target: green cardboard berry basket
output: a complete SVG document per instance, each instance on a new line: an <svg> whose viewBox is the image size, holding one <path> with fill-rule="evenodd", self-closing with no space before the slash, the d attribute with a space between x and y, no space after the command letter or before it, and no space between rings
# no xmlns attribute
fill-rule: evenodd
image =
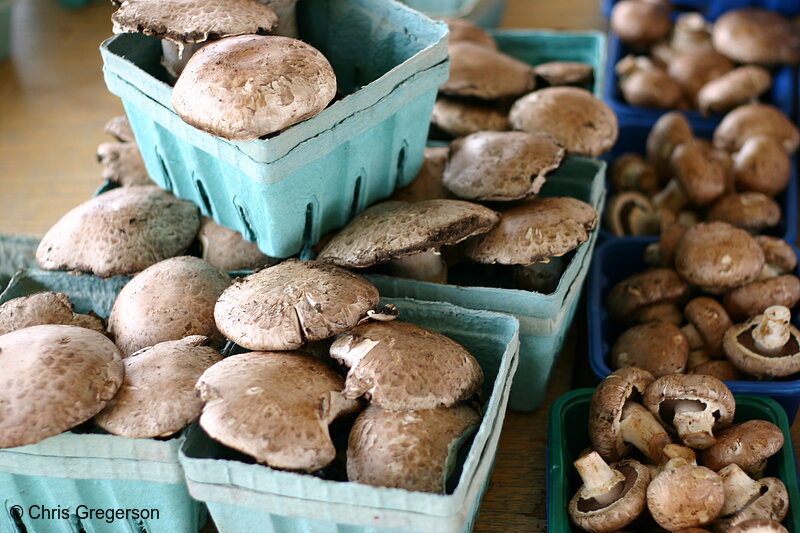
<svg viewBox="0 0 800 533"><path fill-rule="evenodd" d="M549 410L547 458L547 509L548 531L552 533L576 533L583 530L574 526L569 519L567 509L570 500L580 487L581 481L572 463L591 445L588 434L588 418L593 388L584 388L568 392L555 401ZM788 420L784 409L773 399L762 396L735 395L736 403L734 423L757 419L769 421L778 426L784 434L785 442L780 452L769 459L765 475L780 478L786 486L790 498L789 514L783 523L790 532L800 532L800 487L798 483L797 464Z"/></svg>
<svg viewBox="0 0 800 533"><path fill-rule="evenodd" d="M11 13L14 0L0 0L0 61L4 60L10 55L11 39Z"/></svg>
<svg viewBox="0 0 800 533"><path fill-rule="evenodd" d="M301 38L324 52L334 68L342 97L316 116L263 139L246 142L228 141L202 132L183 122L170 106L171 87L164 82L166 73L160 63L160 44L157 39L137 34L123 34L110 38L101 45L105 80L110 91L121 98L152 180L178 196L196 203L204 214L258 242L262 252L275 257L287 257L300 251L304 244L313 244L323 234L346 223L354 214L412 180L420 168L432 109L438 86L448 78L447 27L393 0L301 0L296 7Z"/></svg>
<svg viewBox="0 0 800 533"><path fill-rule="evenodd" d="M433 18L442 19L465 18L485 28L493 28L500 25L506 6L506 0L400 0L405 4Z"/></svg>
<svg viewBox="0 0 800 533"><path fill-rule="evenodd" d="M595 230L586 243L578 247L567 264L555 291L550 294L521 290L479 286L446 285L381 275L365 276L379 288L381 295L389 297L405 297L430 301L441 301L472 309L482 309L511 314L520 320L520 362L515 375L509 405L513 410L530 411L542 405L550 375L576 311L599 231ZM569 156L558 170L550 174L541 192L541 196L570 196L583 200L597 209L601 221L605 198L605 162L581 157Z"/></svg>
<svg viewBox="0 0 800 533"><path fill-rule="evenodd" d="M196 425L189 434L180 454L190 492L196 498L205 502L220 533L255 531L270 533L383 533L400 532L459 533L471 531L492 469L503 421L514 369L517 363L519 323L514 317L490 312L469 310L448 304L399 299L386 301L398 306L401 319L435 330L460 342L476 356L485 374L483 392L488 400L484 407L483 419L460 466L460 476L452 492L442 495L371 486L356 483L325 480L310 475L274 470L266 466L219 459L218 446Z"/></svg>
<svg viewBox="0 0 800 533"><path fill-rule="evenodd" d="M6 234L0 233L0 294L6 288L12 277L17 271L35 267L35 255L39 241L38 237L24 235Z"/></svg>
<svg viewBox="0 0 800 533"><path fill-rule="evenodd" d="M4 533L166 533L198 531L205 521L206 511L204 506L190 497L178 458L178 452L185 439L184 433L170 439L130 439L92 430L88 432L68 431L32 445L0 450L0 530ZM74 304L77 312L85 313L92 310L107 318L116 295L129 278L118 277L105 280L92 276L77 276L62 272L21 272L16 274L0 298L0 304L12 298L46 290L65 292ZM107 515L106 510L123 515Z"/></svg>

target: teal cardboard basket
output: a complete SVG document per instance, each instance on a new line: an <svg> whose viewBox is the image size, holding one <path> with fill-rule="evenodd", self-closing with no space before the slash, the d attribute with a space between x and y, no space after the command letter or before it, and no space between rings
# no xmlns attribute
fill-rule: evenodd
<svg viewBox="0 0 800 533"><path fill-rule="evenodd" d="M485 28L493 28L500 25L506 6L506 0L400 0L405 4L433 18L440 19L446 19L463 18L471 21Z"/></svg>
<svg viewBox="0 0 800 533"><path fill-rule="evenodd" d="M461 465L458 483L452 492L444 495L417 492L321 479L313 476L277 470L261 465L218 459L218 446L196 425L189 434L180 454L190 492L196 498L205 502L220 533L238 533L248 531L271 533L390 533L394 532L465 533L471 530L492 469L504 417L513 372L517 362L519 323L512 317L489 312L463 309L448 304L403 300L388 300L400 309L400 318L442 333L461 343L476 356L485 374L483 391L488 399L481 424Z"/></svg>
<svg viewBox="0 0 800 533"><path fill-rule="evenodd" d="M9 283L13 275L20 270L32 268L36 267L35 258L35 254L39 241L38 237L24 235L4 234L0 233L0 294L4 290Z"/></svg>
<svg viewBox="0 0 800 533"><path fill-rule="evenodd" d="M554 293L546 294L522 290L474 286L446 285L381 275L366 276L379 290L381 295L388 297L407 297L422 300L447 302L471 309L482 309L511 314L520 320L520 362L515 376L509 405L513 410L530 411L542 404L551 372L575 313L589 267L599 231L595 230L587 242L578 247L565 269ZM600 212L601 220L605 197L605 163L598 160L569 156L557 171L551 174L541 192L542 196L571 196L587 202Z"/></svg>
<svg viewBox="0 0 800 533"><path fill-rule="evenodd" d="M32 445L0 450L0 531L6 533L165 533L198 531L205 521L206 511L204 506L190 497L178 458L178 451L186 436L180 435L170 439L133 439L96 432L92 433L65 432ZM107 318L116 295L129 278L119 277L103 280L94 276L79 276L61 272L22 272L16 274L0 298L0 303L16 297L47 290L62 291L69 296L77 312L93 311ZM92 515L89 510L122 510L122 518ZM43 509L60 509L57 514L44 514Z"/></svg>
<svg viewBox="0 0 800 533"><path fill-rule="evenodd" d="M10 55L11 37L11 13L14 0L0 0L0 61L5 60Z"/></svg>
<svg viewBox="0 0 800 533"><path fill-rule="evenodd" d="M316 116L263 140L232 142L199 131L181 120L170 105L171 86L164 82L166 73L160 63L160 40L138 34L121 34L101 44L105 80L110 91L121 98L152 180L178 196L196 203L203 212L224 226L237 230L249 240L257 240L262 252L275 257L288 257L300 251L304 244L314 244L322 234L341 226L371 203L390 195L396 187L406 185L415 177L421 165L431 112L438 86L448 78L446 24L434 21L394 0L301 0L296 7L301 38L321 50L333 65L342 97Z"/></svg>
<svg viewBox="0 0 800 533"><path fill-rule="evenodd" d="M582 484L573 463L590 444L588 433L588 420L591 398L595 389L585 388L571 391L558 398L549 410L547 457L547 511L548 533L577 533L582 530L571 523L567 511L569 502ZM734 423L757 419L769 421L778 426L784 434L785 442L780 452L769 459L765 475L780 478L786 486L790 498L789 514L783 523L790 532L800 532L800 488L798 484L797 461L791 436L789 423L783 408L770 398L759 396L735 395L736 403Z"/></svg>

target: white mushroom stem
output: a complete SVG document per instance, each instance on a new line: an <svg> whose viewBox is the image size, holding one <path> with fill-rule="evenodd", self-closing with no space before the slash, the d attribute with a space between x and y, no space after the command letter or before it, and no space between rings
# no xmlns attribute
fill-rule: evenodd
<svg viewBox="0 0 800 533"><path fill-rule="evenodd" d="M662 450L663 458L665 461L661 467L662 471L689 465L693 466L697 466L696 459L696 455L692 449L686 446L671 443L666 445Z"/></svg>
<svg viewBox="0 0 800 533"><path fill-rule="evenodd" d="M622 473L611 468L600 456L595 450L575 461L574 464L584 484L580 495L585 499L594 498L601 506L606 506L617 500L621 491L625 478Z"/></svg>
<svg viewBox="0 0 800 533"><path fill-rule="evenodd" d="M623 408L620 421L620 430L624 441L633 445L649 458L654 463L660 463L662 448L671 441L668 434L651 413L647 409L637 402L627 402Z"/></svg>
<svg viewBox="0 0 800 533"><path fill-rule="evenodd" d="M752 337L756 347L759 352L764 355L778 355L789 340L791 335L789 326L791 317L790 310L783 306L772 306L767 308L762 316L761 320L752 333Z"/></svg>
<svg viewBox="0 0 800 533"><path fill-rule="evenodd" d="M389 266L392 275L399 277L409 278L421 281L427 281L437 283L446 283L447 279L447 264L438 252L427 251L390 261Z"/></svg>
<svg viewBox="0 0 800 533"><path fill-rule="evenodd" d="M683 188L680 184L677 179L673 179L668 182L667 186L658 193L652 200L654 206L659 210L677 213L683 209L688 204L688 199Z"/></svg>
<svg viewBox="0 0 800 533"><path fill-rule="evenodd" d="M785 273L785 271L776 265L764 262L765 263L759 276L759 280L765 280L774 278L781 275Z"/></svg>
<svg viewBox="0 0 800 533"><path fill-rule="evenodd" d="M704 347L705 344L700 334L696 328L692 323L690 323L680 328L686 336L689 343L690 350L698 350Z"/></svg>
<svg viewBox="0 0 800 533"><path fill-rule="evenodd" d="M163 53L162 64L170 75L177 79L180 75L189 59L205 42L195 43L178 43L164 39L161 40Z"/></svg>
<svg viewBox="0 0 800 533"><path fill-rule="evenodd" d="M676 402L674 409L673 423L682 441L689 447L697 449L705 449L713 445L716 441L713 435L712 431L715 421L712 411L705 408L705 405L700 402L693 400L681 400Z"/></svg>
<svg viewBox="0 0 800 533"><path fill-rule="evenodd" d="M737 464L733 463L725 467L718 472L722 480L725 498L723 507L721 512L721 516L729 516L735 514L745 507L760 495L761 484L748 476Z"/></svg>

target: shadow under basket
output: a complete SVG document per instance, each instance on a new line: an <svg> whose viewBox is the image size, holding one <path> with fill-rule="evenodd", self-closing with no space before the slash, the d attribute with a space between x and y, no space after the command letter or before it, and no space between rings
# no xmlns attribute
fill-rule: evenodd
<svg viewBox="0 0 800 533"><path fill-rule="evenodd" d="M513 372L517 364L519 322L512 317L491 312L468 310L448 304L399 299L383 301L394 304L400 309L400 319L437 331L461 343L476 357L484 372L483 394L487 400L483 407L483 419L466 453L459 454L460 459L455 471L460 472L454 489L449 494L435 494L372 486L353 482L331 481L304 474L275 470L263 465L220 459L220 446L195 425L189 434L180 454L190 492L196 498L205 502L220 533L255 531L270 533L387 533L395 532L464 533L471 531L492 470L505 413Z"/></svg>

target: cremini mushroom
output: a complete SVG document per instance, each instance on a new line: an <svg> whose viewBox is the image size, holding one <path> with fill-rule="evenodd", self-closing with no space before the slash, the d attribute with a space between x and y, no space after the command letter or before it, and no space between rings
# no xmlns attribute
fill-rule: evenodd
<svg viewBox="0 0 800 533"><path fill-rule="evenodd" d="M653 200L654 205L676 212L683 208L684 200L675 205L667 205L670 203L662 203L661 199L669 196L669 188L679 186L680 191L688 202L696 206L706 206L721 197L725 189L725 177L723 168L714 160L708 157L698 142L689 141L675 147L670 158L670 165L672 169L673 180L668 184L666 189L657 195Z"/></svg>
<svg viewBox="0 0 800 533"><path fill-rule="evenodd" d="M635 366L648 371L656 377L685 371L690 349L688 340L680 328L666 322L657 321L638 325L628 329L617 339L612 347L611 354L612 368Z"/></svg>
<svg viewBox="0 0 800 533"><path fill-rule="evenodd" d="M800 63L800 29L786 17L776 12L759 8L743 8L741 9L732 9L721 15L714 23L712 34L712 41L715 48L735 62L742 63L752 63L770 66L786 63Z"/></svg>
<svg viewBox="0 0 800 533"><path fill-rule="evenodd" d="M740 150L749 137L765 136L780 144L787 153L794 153L800 144L800 133L795 125L776 107L766 104L757 103L740 106L728 113L714 130L713 139L714 145L730 152L735 152Z"/></svg>
<svg viewBox="0 0 800 533"><path fill-rule="evenodd" d="M685 464L672 468L667 468L652 479L647 489L647 507L655 521L662 527L670 531L675 531L709 524L718 517L724 503L724 492L721 477L708 468L691 464Z"/></svg>
<svg viewBox="0 0 800 533"><path fill-rule="evenodd" d="M635 49L646 49L666 37L672 28L672 23L670 19L670 10L665 3L639 0L622 0L615 3L611 13L610 24L611 30L619 36L620 40Z"/></svg>
<svg viewBox="0 0 800 533"><path fill-rule="evenodd" d="M451 62L449 79L439 87L440 93L451 96L472 97L487 100L492 100L517 97L535 89L535 74L532 66L500 51L470 41L455 41L448 46Z"/></svg>
<svg viewBox="0 0 800 533"><path fill-rule="evenodd" d="M102 179L124 186L153 185L137 144L130 142L106 142L99 145L97 149L97 158L102 167Z"/></svg>
<svg viewBox="0 0 800 533"><path fill-rule="evenodd" d="M723 355L722 343L725 332L733 325L731 320L725 309L718 301L708 297L696 297L687 303L683 311L688 324L681 329L688 339L691 350L704 350L710 357L719 358Z"/></svg>
<svg viewBox="0 0 800 533"><path fill-rule="evenodd" d="M797 268L797 257L791 245L782 239L775 237L762 235L755 238L757 242L764 252L765 258L765 265L761 275L760 279L766 279L792 272Z"/></svg>
<svg viewBox="0 0 800 533"><path fill-rule="evenodd" d="M749 477L735 462L726 466L719 471L725 495L725 502L718 521L714 526L717 531L726 531L733 526L751 519L771 519L779 522L783 520L788 512L789 502L788 492L784 484L780 479L773 477L767 477L756 481Z"/></svg>
<svg viewBox="0 0 800 533"><path fill-rule="evenodd" d="M395 191L389 200L409 202L415 202L427 200L450 198L452 196L443 184L443 175L450 147L425 147L422 167L412 183Z"/></svg>
<svg viewBox="0 0 800 533"><path fill-rule="evenodd" d="M766 279L755 281L727 292L723 295L723 304L733 319L740 320L762 313L769 307L773 305L780 305L792 309L800 300L800 278L793 274L785 274Z"/></svg>
<svg viewBox="0 0 800 533"><path fill-rule="evenodd" d="M762 136L754 136L745 140L738 152L733 155L733 174L736 186L739 190L759 192L771 197L775 196L785 190L791 175L791 160L789 155L780 144L770 137Z"/></svg>
<svg viewBox="0 0 800 533"><path fill-rule="evenodd" d="M751 191L725 195L718 200L707 213L706 220L711 221L721 221L746 230L752 233L758 233L768 228L776 226L781 220L781 209L779 204L773 199L763 193Z"/></svg>
<svg viewBox="0 0 800 533"><path fill-rule="evenodd" d="M777 453L784 446L784 436L780 428L773 423L763 420L750 420L737 424L732 425L716 433L716 444L701 452L700 457L702 464L717 472L729 464L735 463L750 475L760 477L766 466L767 459Z"/></svg>
<svg viewBox="0 0 800 533"><path fill-rule="evenodd" d="M101 410L117 391L123 381L123 366L120 352L108 338L97 332L75 326L61 325L38 325L19 330L0 336L0 409L4 415L0 419L0 449L32 444L65 431L91 418Z"/></svg>
<svg viewBox="0 0 800 533"><path fill-rule="evenodd" d="M180 340L163 342L143 349L124 359L124 379L117 393L93 420L98 426L113 434L131 438L148 438L169 436L182 429L199 417L203 405L195 392L195 383L207 368L221 360L221 354L213 348L205 345L209 338L193 334Z"/></svg>
<svg viewBox="0 0 800 533"><path fill-rule="evenodd" d="M412 491L444 493L447 480L453 472L455 464L453 456L480 421L480 416L471 408L463 405L447 408L393 412L371 404L357 417L349 436L347 454L347 474L350 481L376 486L399 488Z"/></svg>
<svg viewBox="0 0 800 533"><path fill-rule="evenodd" d="M617 194L622 191L633 190L638 191L649 196L651 196L660 189L660 180L657 172L653 164L647 161L640 153L629 152L621 155L615 159L610 168L611 181Z"/></svg>
<svg viewBox="0 0 800 533"><path fill-rule="evenodd" d="M14 298L0 305L0 335L32 326L48 324L59 325L72 325L74 313L67 294L52 292L41 292L30 295Z"/></svg>
<svg viewBox="0 0 800 533"><path fill-rule="evenodd" d="M263 254L259 249L257 243L246 241L239 232L220 225L209 217L203 217L197 236L202 248L202 258L214 266L225 271L252 270L276 264L279 260Z"/></svg>
<svg viewBox="0 0 800 533"><path fill-rule="evenodd" d="M636 314L650 306L663 303L679 303L689 294L689 286L674 270L666 268L657 268L634 274L617 283L609 292L606 300L610 317L615 321L624 322L632 322Z"/></svg>
<svg viewBox="0 0 800 533"><path fill-rule="evenodd" d="M498 45L492 36L486 31L479 26L466 19L459 18L457 19L451 19L447 20L449 32L449 43L462 41L466 41L481 45L494 50L498 50Z"/></svg>
<svg viewBox="0 0 800 533"><path fill-rule="evenodd" d="M689 52L700 53L712 49L711 42L710 24L706 20L701 13L693 11L686 11L678 14L675 18L671 35L669 41L669 48L678 53Z"/></svg>
<svg viewBox="0 0 800 533"><path fill-rule="evenodd" d="M298 34L296 10L296 5L298 0L257 0L260 2L269 6L274 11L278 18L277 24L270 32L270 34L294 38L298 38Z"/></svg>
<svg viewBox="0 0 800 533"><path fill-rule="evenodd" d="M413 324L397 321L386 322L376 321L367 321L336 339L330 347L330 356L349 369L343 391L344 397L354 399L364 396L374 405L393 411L404 410L433 409L439 407L450 407L468 398L477 391L483 380L483 372L475 357L461 345L445 336Z"/></svg>
<svg viewBox="0 0 800 533"><path fill-rule="evenodd" d="M691 102L695 102L699 91L707 84L732 70L734 66L732 62L724 56L710 47L704 47L699 50L692 50L675 54L667 64L667 72L681 87L686 98Z"/></svg>
<svg viewBox="0 0 800 533"><path fill-rule="evenodd" d="M641 57L627 56L618 62L614 68L619 77L619 86L625 101L630 105L656 109L671 109L676 107L683 96L682 89L678 82L665 71L657 66L648 57Z"/></svg>
<svg viewBox="0 0 800 533"><path fill-rule="evenodd" d="M455 137L461 137L481 131L504 131L510 129L507 112L497 108L486 106L477 105L473 103L444 97L440 97L435 102L431 118L431 122L441 130Z"/></svg>
<svg viewBox="0 0 800 533"><path fill-rule="evenodd" d="M222 346L223 339L215 324L213 312L216 301L231 282L229 275L198 257L182 256L162 261L144 270L124 286L115 300L108 322L108 330L125 357L143 348L165 341L177 340L190 335L204 335L210 338L214 346Z"/></svg>
<svg viewBox="0 0 800 533"><path fill-rule="evenodd" d="M742 372L760 379L771 379L788 376L800 372L800 331L790 323L791 314L788 308L777 305L765 309L764 314L755 316L746 322L732 327L725 334L723 346L728 359Z"/></svg>
<svg viewBox="0 0 800 533"><path fill-rule="evenodd" d="M766 91L771 86L772 80L770 74L766 69L753 65L745 65L732 70L708 82L696 94L698 107L703 114L722 113L756 98Z"/></svg>
<svg viewBox="0 0 800 533"><path fill-rule="evenodd" d="M646 142L646 150L647 160L654 165L659 175L664 179L671 177L672 167L670 163L673 151L678 146L692 140L694 136L690 124L682 113L675 111L663 114L655 123L648 134Z"/></svg>
<svg viewBox="0 0 800 533"><path fill-rule="evenodd" d="M634 236L654 234L658 233L660 222L659 215L652 203L645 195L635 191L624 191L613 195L608 202L605 217L605 226L615 236L635 235Z"/></svg>
<svg viewBox="0 0 800 533"><path fill-rule="evenodd" d="M712 376L722 381L739 381L744 379L743 375L736 369L734 365L727 360L710 360L693 367L690 364L690 373L695 374L703 374Z"/></svg>
<svg viewBox="0 0 800 533"><path fill-rule="evenodd" d="M104 132L114 137L118 141L124 143L135 143L135 137L127 116L123 114L111 118L104 126Z"/></svg>
<svg viewBox="0 0 800 533"><path fill-rule="evenodd" d="M538 64L533 68L536 75L544 80L546 86L557 86L570 85L585 86L589 84L593 77L593 66L587 63L564 61L553 61Z"/></svg>

